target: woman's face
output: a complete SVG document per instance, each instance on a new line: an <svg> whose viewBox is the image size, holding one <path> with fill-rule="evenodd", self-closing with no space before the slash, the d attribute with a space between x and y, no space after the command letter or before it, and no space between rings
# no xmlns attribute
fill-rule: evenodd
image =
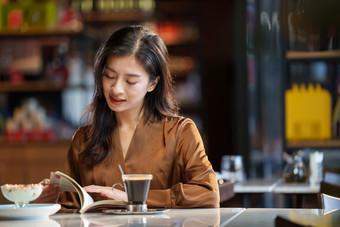
<svg viewBox="0 0 340 227"><path fill-rule="evenodd" d="M138 114L143 105L145 96L147 92L151 92L157 84L159 77L157 77L154 81L150 81L150 75L146 72L141 64L137 61L135 57L131 56L117 56L113 55L108 57L105 68L104 68L102 81L103 89L107 104L111 110L117 113L134 112Z"/></svg>

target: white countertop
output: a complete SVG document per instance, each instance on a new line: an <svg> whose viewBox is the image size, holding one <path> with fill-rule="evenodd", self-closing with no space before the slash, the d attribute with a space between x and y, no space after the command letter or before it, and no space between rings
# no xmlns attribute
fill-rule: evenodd
<svg viewBox="0 0 340 227"><path fill-rule="evenodd" d="M323 214L323 210L315 209L288 209L266 208L250 208L246 209L242 208L212 208L210 209L171 209L163 214L147 215L120 215L101 213L88 213L84 214L74 213L58 213L50 216L49 218L40 220L0 220L0 226L22 226L73 227L104 226L173 226L177 227L184 226L192 226L196 227L205 226L247 226L275 227L275 217L280 216L292 220L301 224L311 224L315 227L320 226L339 226L340 222L340 210L336 210L327 214Z"/></svg>
<svg viewBox="0 0 340 227"><path fill-rule="evenodd" d="M234 219L240 213L246 209L242 208L225 208L221 209L217 208L213 208L209 209L170 209L169 211L162 214L150 215L120 215L100 213L71 214L57 213L49 218L61 224L61 226L81 226L85 227L90 226L196 226L217 226L221 223L227 222Z"/></svg>
<svg viewBox="0 0 340 227"><path fill-rule="evenodd" d="M317 209L295 209L263 208L248 208L240 215L235 218L226 226L235 227L245 226L258 227L275 227L275 218L278 216L282 217L294 222L305 226L322 227L331 227L340 226L340 210L333 211L327 214L323 214L323 210Z"/></svg>
<svg viewBox="0 0 340 227"><path fill-rule="evenodd" d="M234 188L234 192L237 193L276 193L291 194L293 193L298 194L302 194L319 193L320 188L320 184L313 185L308 182L300 183L286 183L281 180L283 179L249 179L244 182L240 183L235 183Z"/></svg>

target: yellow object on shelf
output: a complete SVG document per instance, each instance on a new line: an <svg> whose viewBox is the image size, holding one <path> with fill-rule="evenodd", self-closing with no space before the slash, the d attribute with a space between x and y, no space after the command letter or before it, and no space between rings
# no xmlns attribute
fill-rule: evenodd
<svg viewBox="0 0 340 227"><path fill-rule="evenodd" d="M51 28L56 25L58 15L57 14L57 1L49 0L29 0L25 1L0 1L0 31L18 31L25 32L32 29L38 29L42 30Z"/></svg>
<svg viewBox="0 0 340 227"><path fill-rule="evenodd" d="M300 85L294 84L292 89L288 89L285 93L285 114L286 140L326 140L331 139L331 98L330 93L326 90L321 88L320 84L316 84L315 88L312 84L309 84L307 90L304 84Z"/></svg>

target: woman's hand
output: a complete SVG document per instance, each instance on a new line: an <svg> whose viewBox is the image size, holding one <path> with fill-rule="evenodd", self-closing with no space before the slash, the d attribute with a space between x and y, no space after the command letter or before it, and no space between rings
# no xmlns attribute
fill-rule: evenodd
<svg viewBox="0 0 340 227"><path fill-rule="evenodd" d="M45 179L41 182L40 182L43 186L43 190L41 194L37 199L32 202L34 203L55 203L59 195L59 188L57 184L50 184L50 180L49 179Z"/></svg>
<svg viewBox="0 0 340 227"><path fill-rule="evenodd" d="M90 185L88 186L83 187L85 191L89 192L90 193L99 193L100 195L109 199L118 200L122 200L126 202L127 202L127 196L126 192L116 189L111 188L113 187L105 186Z"/></svg>

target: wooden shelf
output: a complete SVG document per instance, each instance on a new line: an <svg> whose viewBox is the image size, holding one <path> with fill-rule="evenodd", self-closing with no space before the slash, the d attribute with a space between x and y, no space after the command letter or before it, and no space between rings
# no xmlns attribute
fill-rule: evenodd
<svg viewBox="0 0 340 227"><path fill-rule="evenodd" d="M84 14L84 21L88 23L91 22L116 22L137 21L143 21L154 18L152 17L152 13L146 13L135 11L131 11L133 12L107 12L109 13L101 12L102 13L96 12L92 12Z"/></svg>
<svg viewBox="0 0 340 227"><path fill-rule="evenodd" d="M297 60L310 59L308 60L315 59L315 60L322 59L328 59L326 58L333 59L340 59L340 50L333 50L329 51L287 51L286 54L286 58L289 60Z"/></svg>
<svg viewBox="0 0 340 227"><path fill-rule="evenodd" d="M287 141L286 145L288 146L286 147L291 149L294 148L303 148L307 147L314 148L331 148L329 149L335 148L339 148L340 150L340 140L327 140L323 141Z"/></svg>
<svg viewBox="0 0 340 227"><path fill-rule="evenodd" d="M81 34L83 25L79 25L79 28L73 29L75 30L58 28L48 29L30 29L26 31L4 29L0 29L0 38L9 37L13 37L13 36L17 37L34 36L44 36L61 35L65 35L69 36L72 35L76 35Z"/></svg>
<svg viewBox="0 0 340 227"><path fill-rule="evenodd" d="M23 82L16 84L14 84L10 82L0 82L0 92L24 92L35 91L33 92L42 91L60 91L64 90L67 86L65 83L59 84L55 84L50 82L44 81L26 81L28 82Z"/></svg>

